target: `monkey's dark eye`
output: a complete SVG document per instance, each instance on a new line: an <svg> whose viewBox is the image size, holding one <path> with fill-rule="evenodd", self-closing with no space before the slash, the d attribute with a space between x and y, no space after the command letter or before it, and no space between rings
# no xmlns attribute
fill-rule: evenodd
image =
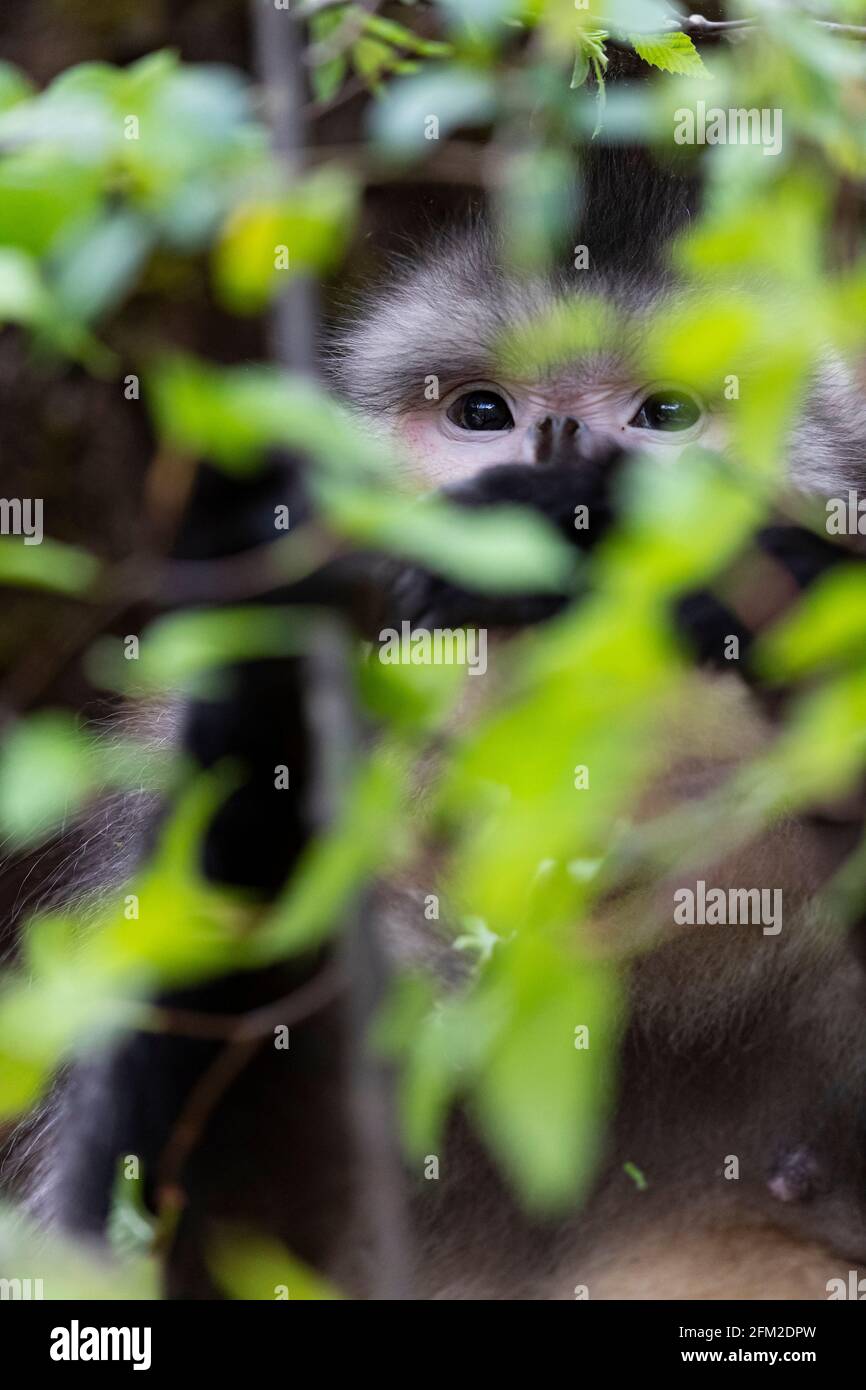
<svg viewBox="0 0 866 1390"><path fill-rule="evenodd" d="M664 390L652 394L643 403L630 423L634 427L669 432L686 430L696 423L702 413L698 403L685 392L677 390Z"/></svg>
<svg viewBox="0 0 866 1390"><path fill-rule="evenodd" d="M483 389L476 389L466 393L453 402L447 412L448 419L463 429L473 431L500 431L513 428L514 422L510 408L502 396L491 390Z"/></svg>

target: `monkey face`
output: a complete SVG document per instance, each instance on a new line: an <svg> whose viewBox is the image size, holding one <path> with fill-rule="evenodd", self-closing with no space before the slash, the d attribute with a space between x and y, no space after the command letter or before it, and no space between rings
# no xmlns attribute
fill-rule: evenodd
<svg viewBox="0 0 866 1390"><path fill-rule="evenodd" d="M649 276L620 278L588 271L579 285L546 276L526 281L502 268L492 239L480 228L473 233L445 243L409 275L382 288L339 346L335 374L344 395L403 445L412 473L425 487L457 484L490 465L541 461L538 432L550 417L577 421L575 462L590 449L594 458L605 450L649 453L663 463L672 463L686 446L699 442L718 451L728 444L720 402L706 400L691 382L654 379L648 366L648 335L654 321L678 303L681 293L666 279Z"/></svg>
<svg viewBox="0 0 866 1390"><path fill-rule="evenodd" d="M547 419L560 417L578 422L570 461L639 451L664 466L675 462L684 448L697 443L720 454L733 454L736 445L722 383L659 380L653 373L653 327L681 308L692 292L669 272L651 263L623 270L604 265L575 274L521 278L503 267L494 235L482 224L444 238L422 262L380 284L359 307L358 317L332 339L331 375L341 394L359 410L366 428L378 429L400 442L410 472L423 489L456 486L493 465L544 462L538 434ZM866 464L866 409L857 380L844 363L820 362L805 390L785 448L784 468L792 484L803 491L829 495L842 486L862 486ZM753 363L747 353L738 371L746 392Z"/></svg>

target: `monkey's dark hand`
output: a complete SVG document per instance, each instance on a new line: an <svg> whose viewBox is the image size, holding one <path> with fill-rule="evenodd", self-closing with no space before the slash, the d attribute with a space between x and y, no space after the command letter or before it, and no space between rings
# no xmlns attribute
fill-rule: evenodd
<svg viewBox="0 0 866 1390"><path fill-rule="evenodd" d="M784 615L802 592L830 568L853 557L849 549L803 526L773 523L757 531L739 559L706 588L684 595L675 606L675 622L697 665L737 671L749 682L757 680L750 659L756 635ZM569 462L497 465L442 493L454 505L472 510L506 504L524 506L543 516L570 545L588 553L611 531L617 520L618 481L630 455L615 447L594 459L573 457ZM574 597L551 587L551 592L483 594L419 567L403 566L393 572L386 607L388 626L406 620L419 629L471 626L517 628L541 622L557 614ZM731 665L730 638L738 638L738 663Z"/></svg>
<svg viewBox="0 0 866 1390"><path fill-rule="evenodd" d="M782 618L807 588L837 564L856 558L849 549L803 526L776 524L761 528L732 567L721 576L713 587L684 596L676 606L675 615L679 629L699 664L731 670L727 644L733 635L739 639L739 670L749 682L757 679L750 659L756 636Z"/></svg>
<svg viewBox="0 0 866 1390"><path fill-rule="evenodd" d="M490 467L461 484L444 490L442 495L455 506L472 510L507 505L524 506L545 518L569 544L588 552L609 531L615 520L613 497L615 481L627 456L623 450L612 450L601 459L573 464L507 464ZM428 629L459 626L520 627L540 622L556 614L570 597L552 584L550 593L501 593L493 595L463 587L423 568L411 566L401 568L392 579L387 607L389 622L409 621L415 628Z"/></svg>

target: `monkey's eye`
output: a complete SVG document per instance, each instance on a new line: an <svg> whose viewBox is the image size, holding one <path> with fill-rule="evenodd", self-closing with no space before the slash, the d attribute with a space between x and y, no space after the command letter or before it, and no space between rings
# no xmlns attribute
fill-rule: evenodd
<svg viewBox="0 0 866 1390"><path fill-rule="evenodd" d="M446 417L460 428L471 431L503 431L514 427L514 420L510 409L503 397L493 390L477 388L469 391L458 397L448 408Z"/></svg>
<svg viewBox="0 0 866 1390"><path fill-rule="evenodd" d="M687 430L697 422L701 414L701 407L689 394L681 390L670 389L658 391L648 396L630 422L633 427L670 432Z"/></svg>

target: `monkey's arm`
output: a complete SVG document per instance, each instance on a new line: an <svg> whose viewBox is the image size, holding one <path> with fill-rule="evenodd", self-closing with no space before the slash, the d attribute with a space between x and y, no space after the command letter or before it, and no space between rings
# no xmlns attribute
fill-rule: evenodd
<svg viewBox="0 0 866 1390"><path fill-rule="evenodd" d="M685 644L699 665L731 671L731 663L725 652L730 636L738 637L740 658L737 669L750 684L759 682L750 660L756 634L777 620L796 602L798 594L839 563L857 558L851 551L803 526L773 523L757 530L742 554L714 585L685 595L675 604L674 617ZM560 536L579 551L588 555L611 532L617 521L616 488L626 456L616 452L597 463L586 461L549 467L527 464L499 465L484 471L445 493L452 504L471 510L506 504L526 506L550 522ZM550 593L489 595L463 587L421 567L406 566L395 572L390 587L389 626L404 619L421 629L473 626L517 628L549 619L576 597L552 588ZM579 508L588 524L574 525Z"/></svg>

